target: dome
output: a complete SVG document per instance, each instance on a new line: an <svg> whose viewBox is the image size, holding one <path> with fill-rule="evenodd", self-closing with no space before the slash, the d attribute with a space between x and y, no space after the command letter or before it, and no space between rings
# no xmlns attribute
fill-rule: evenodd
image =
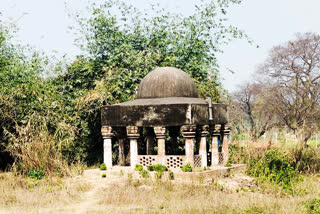
<svg viewBox="0 0 320 214"><path fill-rule="evenodd" d="M189 97L198 98L198 92L196 87L193 81L188 74L181 70L173 67L159 67L149 73L141 82L138 89L137 99L154 98L177 97Z"/></svg>

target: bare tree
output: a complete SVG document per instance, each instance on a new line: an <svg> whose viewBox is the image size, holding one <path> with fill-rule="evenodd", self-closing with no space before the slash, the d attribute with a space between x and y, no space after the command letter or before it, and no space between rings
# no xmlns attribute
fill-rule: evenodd
<svg viewBox="0 0 320 214"><path fill-rule="evenodd" d="M277 116L280 124L284 124L296 134L301 143L306 144L316 126L316 120L319 114L320 61L320 36L313 33L307 33L303 34L297 34L297 39L275 47L271 50L269 58L261 68L259 72L265 76L264 88L259 99L262 106Z"/></svg>
<svg viewBox="0 0 320 214"><path fill-rule="evenodd" d="M250 83L246 83L239 86L237 91L232 94L231 99L235 109L233 113L236 113L237 117L230 118L234 120L241 118L248 122L249 128L249 132L252 140L257 140L261 136L271 127L272 123L272 119L273 115L268 111L265 112L260 103L257 103L262 90L262 84L256 81Z"/></svg>

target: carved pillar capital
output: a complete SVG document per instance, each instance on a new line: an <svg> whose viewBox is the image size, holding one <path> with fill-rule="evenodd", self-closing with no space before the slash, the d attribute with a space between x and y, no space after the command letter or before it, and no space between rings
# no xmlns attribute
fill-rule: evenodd
<svg viewBox="0 0 320 214"><path fill-rule="evenodd" d="M102 126L101 130L102 136L104 139L109 139L113 137L112 127L110 126Z"/></svg>
<svg viewBox="0 0 320 214"><path fill-rule="evenodd" d="M226 136L230 135L230 130L231 126L229 124L225 124L224 127L223 131L224 135L228 135Z"/></svg>
<svg viewBox="0 0 320 214"><path fill-rule="evenodd" d="M201 137L206 137L208 134L209 126L207 125L205 125L201 127Z"/></svg>
<svg viewBox="0 0 320 214"><path fill-rule="evenodd" d="M154 127L154 132L156 136L156 138L160 139L164 139L166 136L166 128L164 127L157 126L159 127Z"/></svg>
<svg viewBox="0 0 320 214"><path fill-rule="evenodd" d="M181 127L183 136L185 138L194 138L196 133L196 126L194 125L185 125Z"/></svg>
<svg viewBox="0 0 320 214"><path fill-rule="evenodd" d="M212 135L215 136L220 136L221 132L221 126L222 128L221 124L215 124L212 128Z"/></svg>
<svg viewBox="0 0 320 214"><path fill-rule="evenodd" d="M127 131L127 135L129 139L135 139L139 138L140 134L139 135L138 127L136 126L127 126L126 129Z"/></svg>

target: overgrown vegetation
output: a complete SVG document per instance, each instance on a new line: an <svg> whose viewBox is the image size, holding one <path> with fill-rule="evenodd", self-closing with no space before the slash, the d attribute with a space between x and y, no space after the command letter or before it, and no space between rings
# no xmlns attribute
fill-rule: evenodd
<svg viewBox="0 0 320 214"><path fill-rule="evenodd" d="M290 163L288 156L279 152L277 149L272 149L267 151L262 159L254 159L249 163L248 170L248 174L257 178L258 181L263 182L269 182L273 184L281 186L285 190L289 191L291 193L295 193L294 186L297 183L302 180L302 178L298 171L293 168Z"/></svg>
<svg viewBox="0 0 320 214"><path fill-rule="evenodd" d="M138 164L136 164L135 169L135 171L142 171L143 170L143 166Z"/></svg>
<svg viewBox="0 0 320 214"><path fill-rule="evenodd" d="M320 212L320 199L318 198L313 198L313 199L307 202L306 205L308 213L313 214L319 214Z"/></svg>
<svg viewBox="0 0 320 214"><path fill-rule="evenodd" d="M102 163L100 166L100 170L107 170L107 167L105 163Z"/></svg>
<svg viewBox="0 0 320 214"><path fill-rule="evenodd" d="M188 164L182 166L181 170L184 172L192 172L192 168L191 164L188 163Z"/></svg>
<svg viewBox="0 0 320 214"><path fill-rule="evenodd" d="M41 168L39 169L34 169L28 170L27 175L28 177L33 178L40 180L41 179L45 176L45 173L43 169Z"/></svg>
<svg viewBox="0 0 320 214"><path fill-rule="evenodd" d="M160 66L174 66L186 71L194 80L198 88L201 97L211 96L216 102L221 102L224 93L219 80L219 67L215 56L221 51L220 47L232 39L247 37L243 32L232 26L226 24L226 12L229 6L241 3L235 0L219 1L212 1L197 5L193 14L186 16L172 12L168 12L156 6L152 7L154 16L144 15L146 11L141 11L125 1L107 0L101 5L89 5L90 15L86 17L75 15L78 26L73 26L73 30L80 38L76 41L83 50L83 54L77 57L73 62L66 65L62 62L56 63L50 61L51 58L29 48L14 45L10 42L12 27L0 21L0 135L1 149L9 153L13 161L3 155L0 156L0 163L5 167L10 164L21 173L26 174L28 170L43 168L47 175L54 174L69 175L72 170L68 167L79 164L86 164L90 165L102 162L102 142L100 130L100 107L104 104L113 104L134 99L136 89L142 78L151 70Z"/></svg>

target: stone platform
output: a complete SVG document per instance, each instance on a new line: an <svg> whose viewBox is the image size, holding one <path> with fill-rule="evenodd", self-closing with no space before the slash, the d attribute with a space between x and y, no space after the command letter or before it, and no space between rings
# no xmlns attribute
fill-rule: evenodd
<svg viewBox="0 0 320 214"><path fill-rule="evenodd" d="M176 169L172 170L174 177L173 181L178 182L193 182L198 183L209 182L221 177L226 177L237 174L241 173L245 173L246 169L246 164L235 164L230 167L218 166L212 167L211 166L209 170L201 171L202 169L195 168L193 172L182 172L181 169ZM104 171L97 169L92 169L84 170L83 175L84 177L89 178L114 179L118 178L122 180L123 179L143 179L141 175L140 175L138 171L132 170L130 166L115 166L110 169ZM161 180L170 180L169 174L168 172L164 172ZM148 171L151 179L156 179L156 172L152 171ZM106 174L106 178L102 178L101 176L104 172Z"/></svg>

